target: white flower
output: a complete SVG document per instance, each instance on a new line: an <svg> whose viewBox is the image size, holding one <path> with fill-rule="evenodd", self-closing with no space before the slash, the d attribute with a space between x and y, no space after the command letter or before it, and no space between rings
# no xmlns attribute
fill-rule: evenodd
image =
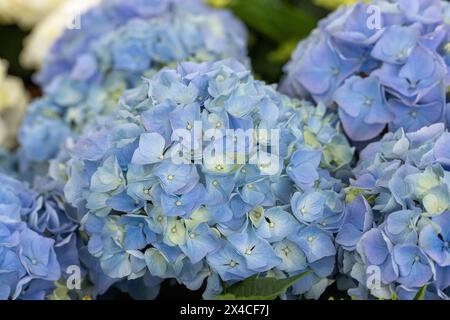
<svg viewBox="0 0 450 320"><path fill-rule="evenodd" d="M42 19L54 9L68 0L0 0L0 22L7 23L16 23L25 28L30 28Z"/></svg>
<svg viewBox="0 0 450 320"><path fill-rule="evenodd" d="M7 62L0 59L0 148L2 147L7 149L11 149L15 147L17 142L17 134L27 106L29 99L28 95L21 80L18 78L7 75Z"/></svg>
<svg viewBox="0 0 450 320"><path fill-rule="evenodd" d="M21 59L21 63L24 67L34 69L40 69L45 59L54 43L62 34L66 28L71 27L71 24L76 21L76 16L81 14L100 2L100 0L65 0L66 2L53 11L35 26L29 36L25 39L24 48L20 58Z"/></svg>

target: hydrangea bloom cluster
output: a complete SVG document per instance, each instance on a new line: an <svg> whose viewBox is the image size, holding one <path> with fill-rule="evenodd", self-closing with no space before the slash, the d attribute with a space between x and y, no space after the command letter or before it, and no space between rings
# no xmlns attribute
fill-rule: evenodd
<svg viewBox="0 0 450 320"><path fill-rule="evenodd" d="M78 231L76 210L65 205L62 189L57 182L48 178L39 178L35 183L39 187L35 190L30 189L22 183L4 174L0 174L0 271L0 300L7 299L22 299L31 300L54 299L80 299L87 295L91 298L104 293L118 281L103 274L98 262L89 254L86 246ZM154 281L147 288L143 296L148 297L147 292L158 292L159 284ZM128 288L124 285L124 290L135 296L134 288ZM73 281L80 281L80 287L68 288L69 284L75 285ZM75 274L79 279L70 280Z"/></svg>
<svg viewBox="0 0 450 320"><path fill-rule="evenodd" d="M0 299L44 299L47 294L51 292L54 282L61 278L61 267L56 255L56 241L43 235L41 231L47 224L51 230L62 234L65 225L56 218L56 211L45 207L38 195L28 189L19 182L0 174L0 271Z"/></svg>
<svg viewBox="0 0 450 320"><path fill-rule="evenodd" d="M283 278L310 270L311 274L291 289L286 297L304 295L316 298L330 282L327 278L333 271L336 251L333 238L343 212L343 195L341 182L330 175L347 166L352 158L352 151L344 137L337 131L336 117L327 113L324 106L317 108L305 102L296 101L277 93L274 88L254 79L246 68L234 60L198 64L188 62L182 63L175 69L164 69L135 89L127 91L121 98L119 108L108 124L81 137L72 148L65 194L68 202L86 212L82 220L83 228L90 237L88 247L91 254L98 258L105 273L113 278L135 279L149 274L161 278L174 278L194 291L207 279L206 299L222 292L222 283L233 283L257 274ZM246 133L238 139L240 131Z"/></svg>
<svg viewBox="0 0 450 320"><path fill-rule="evenodd" d="M412 133L406 133L402 130L388 134L379 142L369 145L361 154L360 162L354 171L356 178L351 184L349 200L354 199L347 209L344 223L337 237L337 243L342 246L343 271L356 280L358 287L350 289L349 294L361 298L375 297L389 299L394 296L403 299L412 299L422 287L427 286L427 299L448 299L450 284L450 249L449 245L450 237L450 155L449 151L450 133L444 130L444 124L436 124Z"/></svg>
<svg viewBox="0 0 450 320"><path fill-rule="evenodd" d="M307 94L329 106L337 105L341 121L348 136L355 141L367 141L380 135L388 124L390 132L402 128L410 132L435 123L445 122L447 113L446 88L449 84L449 34L450 3L439 0L375 0L368 3L358 3L348 7L344 6L319 23L318 28L304 41L299 44L289 64L285 67L286 77L280 88L285 92L294 96L303 96Z"/></svg>
<svg viewBox="0 0 450 320"><path fill-rule="evenodd" d="M20 135L26 160L31 161L45 161L55 157L69 135L81 132L86 125L113 111L116 106L121 93L126 89L136 86L143 75L153 74L164 66L171 65L183 60L197 61L218 60L235 56L242 61L246 61L246 30L229 12L209 8L200 1L175 1L171 0L155 1L151 0L151 10L142 5L142 1L121 2L114 7L120 15L135 13L133 5L140 9L150 10L147 15L158 13L156 17L149 19L135 19L113 32L109 33L81 53L73 63L73 67L60 73L45 90L46 96L31 105ZM100 9L105 10L112 5L108 1L87 14L85 24L91 26L88 18ZM82 28L83 32L97 32L97 27L101 27L102 23L94 14L93 28ZM48 61L49 66L58 65ZM65 56L58 52L58 57Z"/></svg>
<svg viewBox="0 0 450 320"><path fill-rule="evenodd" d="M60 38L67 27L72 27L72 24L77 23L76 14L80 15L99 3L101 0L67 0L49 13L40 21L36 24L24 41L24 47L20 56L21 65L27 68L40 70L56 40ZM83 19L79 19L81 24Z"/></svg>
<svg viewBox="0 0 450 320"><path fill-rule="evenodd" d="M76 63L78 56L89 50L92 45L102 37L122 26L132 19L146 19L163 15L169 7L167 6L177 0L133 0L124 2L119 0L101 0L100 4L89 10L81 15L81 28L67 28L60 37L53 45L44 63L43 68L36 77L36 81L44 87L49 85L54 78L61 74L70 72L73 67Z"/></svg>

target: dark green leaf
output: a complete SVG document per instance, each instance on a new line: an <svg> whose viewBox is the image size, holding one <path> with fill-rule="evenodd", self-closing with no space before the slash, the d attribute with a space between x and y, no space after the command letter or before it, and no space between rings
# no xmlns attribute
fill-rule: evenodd
<svg viewBox="0 0 450 320"><path fill-rule="evenodd" d="M254 276L243 281L235 284L225 289L223 294L216 297L217 300L272 300L287 290L287 289L309 273L310 272L306 272L293 277L285 279L279 279L267 277L265 278L259 278L258 276Z"/></svg>
<svg viewBox="0 0 450 320"><path fill-rule="evenodd" d="M263 34L272 40L281 43L287 40L299 40L307 36L315 27L317 19L298 7L279 0L233 0L229 6L237 16L241 18L244 22L252 28Z"/></svg>

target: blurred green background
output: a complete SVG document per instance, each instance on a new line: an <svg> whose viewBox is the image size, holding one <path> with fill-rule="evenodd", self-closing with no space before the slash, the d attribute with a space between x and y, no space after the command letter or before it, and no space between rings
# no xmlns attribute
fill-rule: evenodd
<svg viewBox="0 0 450 320"><path fill-rule="evenodd" d="M252 62L254 71L257 77L271 83L277 82L280 78L282 71L282 67L289 59L291 53L300 39L306 37L315 26L318 20L328 14L327 10L314 4L312 0L206 0L212 5L219 7L227 7L246 24L250 32L249 43L249 52ZM32 85L31 76L33 71L22 68L17 58L22 49L23 38L29 33L14 25L0 26L0 57L9 61L10 65L9 73L21 77L30 89Z"/></svg>

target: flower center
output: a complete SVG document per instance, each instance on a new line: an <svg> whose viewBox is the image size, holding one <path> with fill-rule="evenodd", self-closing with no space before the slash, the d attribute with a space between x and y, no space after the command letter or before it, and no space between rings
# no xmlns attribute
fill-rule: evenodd
<svg viewBox="0 0 450 320"><path fill-rule="evenodd" d="M364 105L368 107L371 107L373 103L374 99L369 97L365 97Z"/></svg>
<svg viewBox="0 0 450 320"><path fill-rule="evenodd" d="M218 75L216 79L218 82L223 82L225 79L226 78L222 75Z"/></svg>
<svg viewBox="0 0 450 320"><path fill-rule="evenodd" d="M331 67L331 71L333 76L338 76L340 73L340 69L336 67Z"/></svg>

